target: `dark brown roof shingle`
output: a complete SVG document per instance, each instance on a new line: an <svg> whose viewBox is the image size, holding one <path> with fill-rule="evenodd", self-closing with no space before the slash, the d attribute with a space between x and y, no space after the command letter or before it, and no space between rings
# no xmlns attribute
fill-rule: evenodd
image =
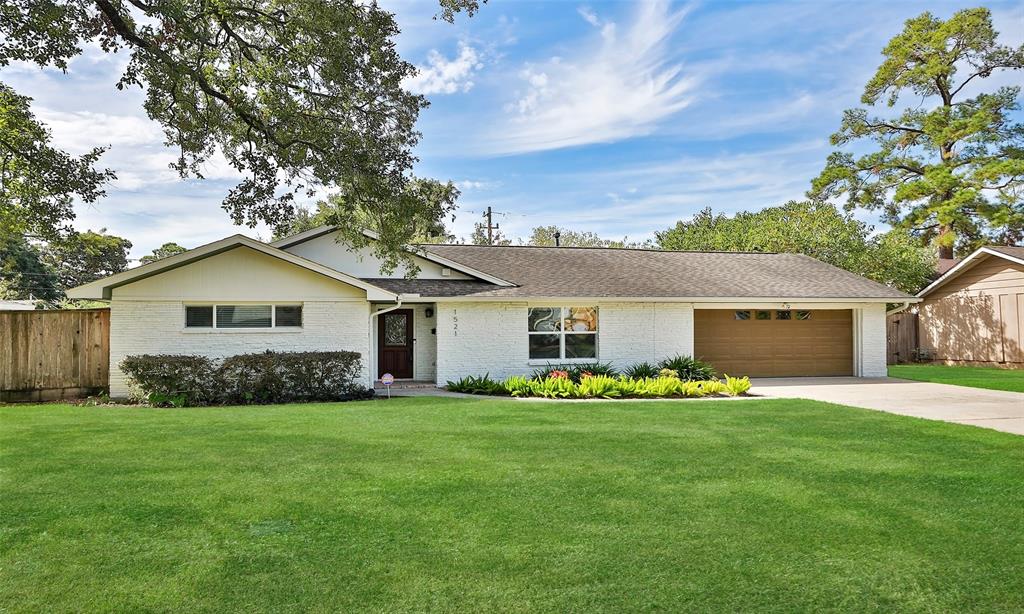
<svg viewBox="0 0 1024 614"><path fill-rule="evenodd" d="M800 254L713 252L689 252L598 248L565 248L514 246L422 245L429 252L513 283L516 287L502 287L484 282L449 280L396 280L370 279L366 281L393 291L440 297L461 296L519 299L532 297L657 298L691 297L724 298L782 298L883 299L902 300L910 297L897 290Z"/></svg>

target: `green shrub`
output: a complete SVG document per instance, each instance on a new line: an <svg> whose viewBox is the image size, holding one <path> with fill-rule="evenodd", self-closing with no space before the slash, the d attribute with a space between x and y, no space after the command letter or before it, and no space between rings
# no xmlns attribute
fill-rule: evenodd
<svg viewBox="0 0 1024 614"><path fill-rule="evenodd" d="M579 390L577 384L570 379L566 378L546 378L531 380L531 395L547 398L574 398L579 397Z"/></svg>
<svg viewBox="0 0 1024 614"><path fill-rule="evenodd" d="M532 389L531 382L528 378L521 376L514 376L507 379L503 384L504 387L507 393L514 397L529 396Z"/></svg>
<svg viewBox="0 0 1024 614"><path fill-rule="evenodd" d="M541 380L547 378L552 371L564 371L573 382L579 384L584 374L591 375L599 375L613 377L618 375L617 371L612 367L610 363L595 363L586 363L556 364L552 363L536 369L532 372L531 379Z"/></svg>
<svg viewBox="0 0 1024 614"><path fill-rule="evenodd" d="M731 377L725 374L724 392L731 396L736 396L745 394L751 389L751 384L749 377L745 376L741 378Z"/></svg>
<svg viewBox="0 0 1024 614"><path fill-rule="evenodd" d="M720 381L716 379L713 379L694 383L699 385L702 395L717 395L722 394L725 390L725 385Z"/></svg>
<svg viewBox="0 0 1024 614"><path fill-rule="evenodd" d="M618 380L613 377L602 375L597 375L583 378L578 385L578 391L580 396L586 398L616 398L622 396L622 392L618 388Z"/></svg>
<svg viewBox="0 0 1024 614"><path fill-rule="evenodd" d="M674 371L678 374L679 379L689 381L703 381L715 378L716 373L713 367L709 364L703 361L687 356L678 355L663 360L657 365L662 369L670 369Z"/></svg>
<svg viewBox="0 0 1024 614"><path fill-rule="evenodd" d="M672 369L666 368L662 368L657 372L657 377L662 378L666 378L679 379L679 373Z"/></svg>
<svg viewBox="0 0 1024 614"><path fill-rule="evenodd" d="M446 385L446 389L452 392L456 392L469 394L490 395L505 395L509 393L503 383L491 379L488 373L481 377L467 376L453 382L449 380Z"/></svg>
<svg viewBox="0 0 1024 614"><path fill-rule="evenodd" d="M358 383L361 369L361 359L359 353L346 351L326 352L269 352L232 356L220 362L201 356L154 355L128 356L120 364L120 368L129 378L134 397L159 406L195 406L219 404L283 403L305 401L340 401L373 397L373 392Z"/></svg>
<svg viewBox="0 0 1024 614"><path fill-rule="evenodd" d="M146 401L156 406L200 406L219 403L223 387L219 381L217 363L206 356L164 355L135 355L124 358L119 364L119 368L129 379L130 396L136 401Z"/></svg>
<svg viewBox="0 0 1024 614"><path fill-rule="evenodd" d="M658 376L659 368L651 363L645 362L640 362L629 365L626 369L623 370L623 375L631 379L653 378Z"/></svg>
<svg viewBox="0 0 1024 614"><path fill-rule="evenodd" d="M585 376L578 383L555 369L558 376L530 378L519 376L511 377L503 382L492 381L488 375L481 377L465 377L456 382L448 382L448 390L475 394L510 395L514 397L569 398L677 398L744 394L750 387L749 378L734 378L727 376L725 382L716 379L700 380L683 380L671 376L634 378L623 375L615 377L601 375Z"/></svg>
<svg viewBox="0 0 1024 614"><path fill-rule="evenodd" d="M321 352L268 352L236 355L224 360L220 367L221 379L224 385L225 402L233 404L255 404L347 400L366 397L366 388L357 383L362 362L358 353L345 351Z"/></svg>

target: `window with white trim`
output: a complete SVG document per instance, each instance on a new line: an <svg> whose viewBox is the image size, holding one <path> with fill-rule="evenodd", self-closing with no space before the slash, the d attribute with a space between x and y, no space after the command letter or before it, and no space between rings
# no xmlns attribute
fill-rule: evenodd
<svg viewBox="0 0 1024 614"><path fill-rule="evenodd" d="M534 360L596 359L597 352L598 311L596 307L553 307L529 307L528 312L528 333L529 359Z"/></svg>
<svg viewBox="0 0 1024 614"><path fill-rule="evenodd" d="M185 327L192 329L249 329L272 328L298 328L302 326L302 304L217 304L215 305L186 305L185 310Z"/></svg>

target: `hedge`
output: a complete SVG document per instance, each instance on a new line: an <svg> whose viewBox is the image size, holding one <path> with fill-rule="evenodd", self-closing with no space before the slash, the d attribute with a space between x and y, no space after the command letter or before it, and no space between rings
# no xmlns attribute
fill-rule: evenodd
<svg viewBox="0 0 1024 614"><path fill-rule="evenodd" d="M129 377L133 398L160 406L197 406L221 404L261 404L312 401L341 401L373 397L373 391L360 383L361 359L359 353L346 351L318 352L268 352L237 355L220 360L199 356L165 355L142 355L126 357L120 364L121 370Z"/></svg>

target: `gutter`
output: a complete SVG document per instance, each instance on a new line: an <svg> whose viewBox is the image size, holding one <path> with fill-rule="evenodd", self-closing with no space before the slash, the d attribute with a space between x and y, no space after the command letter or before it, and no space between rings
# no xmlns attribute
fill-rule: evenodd
<svg viewBox="0 0 1024 614"><path fill-rule="evenodd" d="M903 311L907 309L911 305L911 301L904 301L902 305L893 309L886 311L886 316L890 316Z"/></svg>

